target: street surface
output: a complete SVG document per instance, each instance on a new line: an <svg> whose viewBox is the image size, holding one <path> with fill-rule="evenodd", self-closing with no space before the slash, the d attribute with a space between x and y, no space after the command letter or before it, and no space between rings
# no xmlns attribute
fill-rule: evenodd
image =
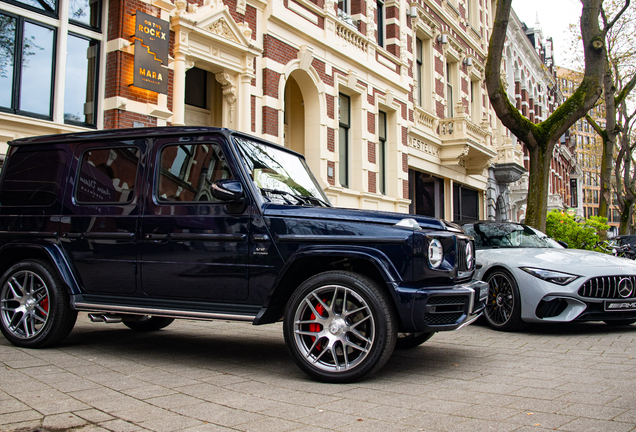
<svg viewBox="0 0 636 432"><path fill-rule="evenodd" d="M131 432L141 430L164 432L182 430L191 432L218 431L395 431L594 431L611 432L636 431L636 326L615 328L599 323L544 327L538 325L518 334L499 333L477 324L458 331L439 333L421 347L408 351L398 351L378 374L357 384L330 385L313 382L295 366L285 347L280 324L256 327L244 323L177 321L162 331L144 334L131 331L122 324L90 323L82 313L72 334L58 347L41 350L17 349L0 336L0 431L62 430Z"/></svg>

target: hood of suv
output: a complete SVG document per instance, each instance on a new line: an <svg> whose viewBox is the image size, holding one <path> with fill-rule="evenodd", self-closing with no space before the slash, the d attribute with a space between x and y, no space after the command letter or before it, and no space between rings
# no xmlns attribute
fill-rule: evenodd
<svg viewBox="0 0 636 432"><path fill-rule="evenodd" d="M310 219L334 220L378 224L386 226L390 226L394 225L403 219L409 218L416 220L420 227L424 229L447 230L447 225L442 221L434 218L423 216L400 213L364 210L328 207L288 206L286 205L268 204L264 207L264 216L269 217L297 218Z"/></svg>

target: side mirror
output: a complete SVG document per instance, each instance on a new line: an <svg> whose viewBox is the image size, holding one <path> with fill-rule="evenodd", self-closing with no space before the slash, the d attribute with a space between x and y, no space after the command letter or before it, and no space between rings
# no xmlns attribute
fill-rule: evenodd
<svg viewBox="0 0 636 432"><path fill-rule="evenodd" d="M559 241L556 242L565 248L568 248L568 243L559 240Z"/></svg>
<svg viewBox="0 0 636 432"><path fill-rule="evenodd" d="M244 196L244 192L242 184L239 180L223 179L225 180L219 180L213 183L211 188L211 192L214 197L220 200L227 201L237 201L241 200Z"/></svg>

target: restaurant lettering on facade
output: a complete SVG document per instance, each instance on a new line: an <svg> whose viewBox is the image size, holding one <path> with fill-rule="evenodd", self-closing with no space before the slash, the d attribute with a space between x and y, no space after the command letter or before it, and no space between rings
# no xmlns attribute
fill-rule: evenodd
<svg viewBox="0 0 636 432"><path fill-rule="evenodd" d="M167 95L168 73L168 68L164 65L168 65L169 36L169 22L157 18L140 11L136 11L135 37L134 77L133 86L153 91Z"/></svg>

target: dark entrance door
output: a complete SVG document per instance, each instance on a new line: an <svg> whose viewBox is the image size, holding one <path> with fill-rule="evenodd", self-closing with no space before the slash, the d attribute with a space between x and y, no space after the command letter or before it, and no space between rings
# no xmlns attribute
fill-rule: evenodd
<svg viewBox="0 0 636 432"><path fill-rule="evenodd" d="M194 137L190 138L157 140L151 156L156 162L157 170L148 181L145 208L141 224L142 245L141 250L141 276L143 291L148 296L188 301L193 300L227 301L244 300L248 295L248 260L249 206L241 213L237 213L234 207L211 196L210 187L217 180L235 178L225 157L223 139Z"/></svg>

